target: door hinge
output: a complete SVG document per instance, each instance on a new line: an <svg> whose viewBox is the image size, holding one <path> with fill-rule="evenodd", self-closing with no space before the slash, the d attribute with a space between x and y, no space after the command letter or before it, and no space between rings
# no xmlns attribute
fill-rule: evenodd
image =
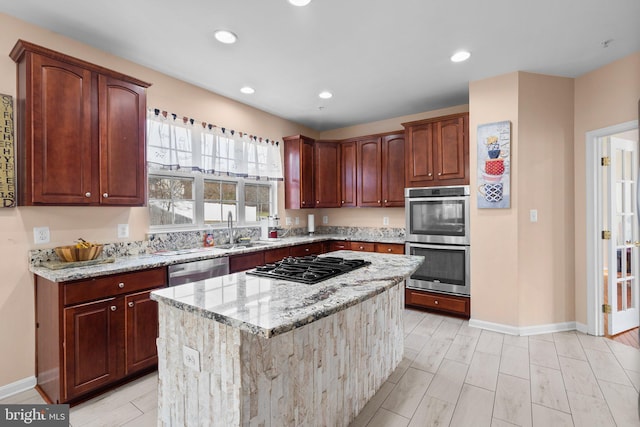
<svg viewBox="0 0 640 427"><path fill-rule="evenodd" d="M603 230L601 234L602 239L606 240L610 240L611 238L611 232L606 230Z"/></svg>
<svg viewBox="0 0 640 427"><path fill-rule="evenodd" d="M602 307L602 312L608 314L612 312L611 305L607 304L603 304Z"/></svg>
<svg viewBox="0 0 640 427"><path fill-rule="evenodd" d="M606 156L601 158L601 165L604 166L610 166L610 161L611 163L610 157Z"/></svg>

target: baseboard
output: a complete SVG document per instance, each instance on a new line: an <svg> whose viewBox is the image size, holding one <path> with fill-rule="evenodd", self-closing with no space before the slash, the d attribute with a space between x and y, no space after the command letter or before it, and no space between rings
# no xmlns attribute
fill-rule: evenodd
<svg viewBox="0 0 640 427"><path fill-rule="evenodd" d="M37 381L35 376L31 376L6 385L0 387L0 400L4 399L21 392L29 390L35 387Z"/></svg>
<svg viewBox="0 0 640 427"><path fill-rule="evenodd" d="M490 322L470 318L469 323L470 326L510 335L525 336L536 335L557 332L576 330L577 326L576 322L563 322L559 323L520 327Z"/></svg>
<svg viewBox="0 0 640 427"><path fill-rule="evenodd" d="M578 322L576 322L576 330L579 332L586 334L588 334L588 325Z"/></svg>

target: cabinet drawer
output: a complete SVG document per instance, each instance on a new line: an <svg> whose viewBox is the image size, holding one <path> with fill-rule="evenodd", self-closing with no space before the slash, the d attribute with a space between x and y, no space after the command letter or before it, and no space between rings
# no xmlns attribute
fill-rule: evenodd
<svg viewBox="0 0 640 427"><path fill-rule="evenodd" d="M374 252L375 250L375 243L367 242L351 242L351 250L355 251L359 251Z"/></svg>
<svg viewBox="0 0 640 427"><path fill-rule="evenodd" d="M314 243L309 244L299 245L291 247L290 255L295 257L297 256L314 255L318 255L323 253L323 244L320 242Z"/></svg>
<svg viewBox="0 0 640 427"><path fill-rule="evenodd" d="M246 270L251 269L259 265L263 265L265 257L264 256L264 251L259 251L261 252L257 252L239 255L231 256L229 260L229 269L230 273L233 273Z"/></svg>
<svg viewBox="0 0 640 427"><path fill-rule="evenodd" d="M284 258L289 256L290 252L290 247L285 247L281 248L267 250L264 253L264 263L273 263L281 260Z"/></svg>
<svg viewBox="0 0 640 427"><path fill-rule="evenodd" d="M405 289L405 300L406 304L420 307L453 313L469 317L470 313L469 304L469 297L459 297L419 291L410 289Z"/></svg>
<svg viewBox="0 0 640 427"><path fill-rule="evenodd" d="M400 254L404 254L404 245L400 244L392 244L376 243L376 252L383 253Z"/></svg>
<svg viewBox="0 0 640 427"><path fill-rule="evenodd" d="M331 241L330 244L330 251L346 250L350 250L351 248L351 242L345 241Z"/></svg>
<svg viewBox="0 0 640 427"><path fill-rule="evenodd" d="M166 268L160 266L160 268L101 277L75 282L64 284L64 305L71 305L89 301L143 290L152 288L163 287L167 285L166 272Z"/></svg>

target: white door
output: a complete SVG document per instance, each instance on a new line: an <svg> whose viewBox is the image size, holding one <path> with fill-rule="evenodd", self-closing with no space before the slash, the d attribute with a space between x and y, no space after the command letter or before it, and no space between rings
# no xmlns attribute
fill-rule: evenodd
<svg viewBox="0 0 640 427"><path fill-rule="evenodd" d="M608 213L607 217L608 229L611 234L608 243L608 277L607 281L608 303L610 310L608 321L608 334L613 335L637 327L639 322L638 305L638 255L640 243L638 233L638 219L635 214L636 210L636 192L637 170L638 166L636 144L632 141L611 137L608 155L611 164L607 169L609 186L608 191Z"/></svg>

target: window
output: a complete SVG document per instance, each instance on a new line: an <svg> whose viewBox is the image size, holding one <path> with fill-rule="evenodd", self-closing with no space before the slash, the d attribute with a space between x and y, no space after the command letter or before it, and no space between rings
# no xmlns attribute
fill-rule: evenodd
<svg viewBox="0 0 640 427"><path fill-rule="evenodd" d="M234 220L238 219L237 210L238 201L237 192L238 183L234 182L213 180L204 180L204 224L213 224L226 222L230 212Z"/></svg>
<svg viewBox="0 0 640 427"><path fill-rule="evenodd" d="M174 228L203 227L207 225L226 224L229 213L238 224L256 224L261 217L275 214L277 189L276 182L282 179L282 171L280 146L275 142L227 129L196 122L192 119L177 119L177 115L150 109L147 122L147 146L150 225L155 228Z"/></svg>
<svg viewBox="0 0 640 427"><path fill-rule="evenodd" d="M260 217L270 216L271 186L263 184L246 183L244 187L244 197L245 217L246 221L253 221L251 222L259 221Z"/></svg>
<svg viewBox="0 0 640 427"><path fill-rule="evenodd" d="M194 194L194 180L189 178L165 176L154 176L150 175L148 181L148 186L150 221L151 225L189 225L194 224L194 209L195 205Z"/></svg>

